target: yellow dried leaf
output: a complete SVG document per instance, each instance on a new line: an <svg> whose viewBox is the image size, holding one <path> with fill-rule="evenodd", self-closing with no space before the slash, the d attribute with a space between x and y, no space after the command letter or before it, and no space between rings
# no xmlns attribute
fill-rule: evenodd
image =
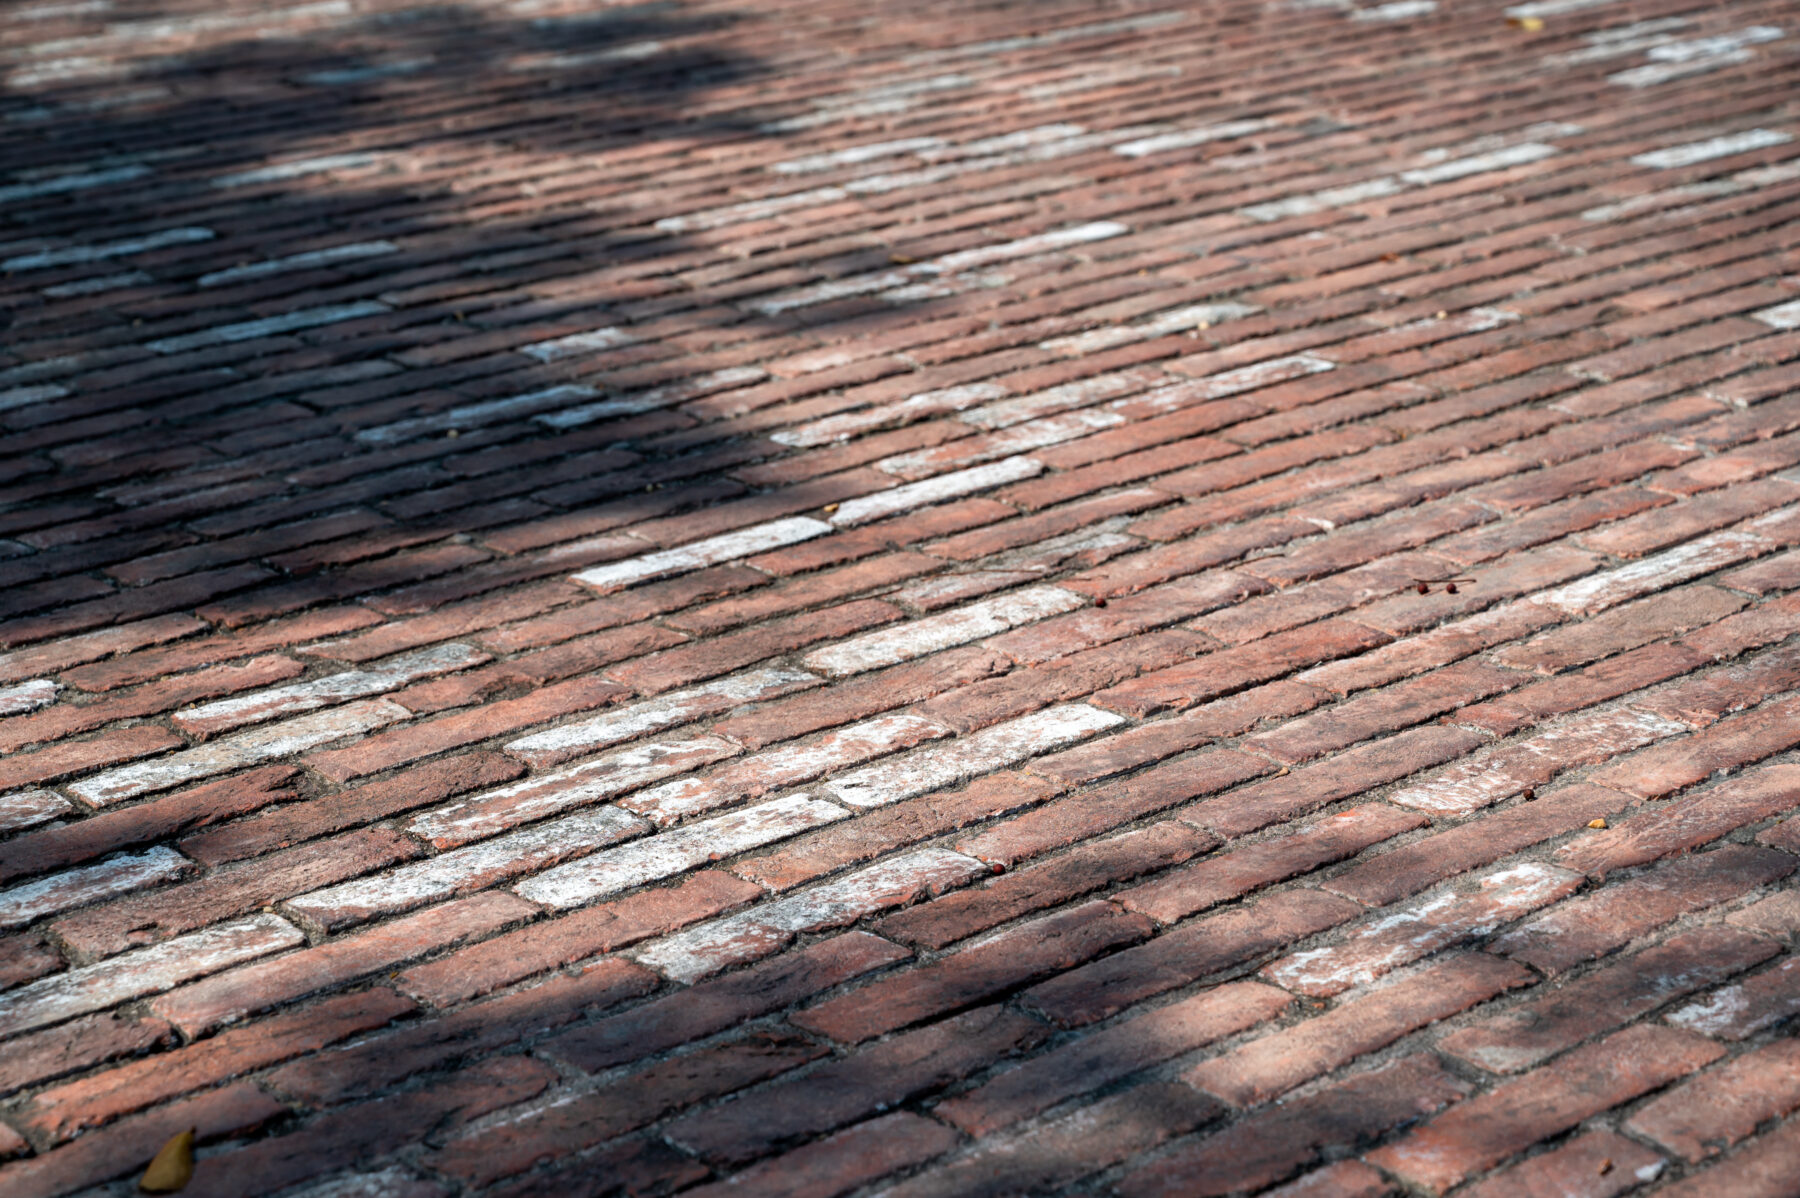
<svg viewBox="0 0 1800 1198"><path fill-rule="evenodd" d="M1542 31L1544 27L1544 21L1540 18L1533 16L1509 18L1509 23L1527 33L1536 33Z"/></svg>
<svg viewBox="0 0 1800 1198"><path fill-rule="evenodd" d="M168 1140L150 1163L139 1183L139 1189L146 1193L173 1193L182 1190L191 1181L194 1170L194 1146L197 1129L191 1128Z"/></svg>
<svg viewBox="0 0 1800 1198"><path fill-rule="evenodd" d="M832 503L824 506L822 510L827 515L832 514L838 511L841 506L837 503Z"/></svg>
<svg viewBox="0 0 1800 1198"><path fill-rule="evenodd" d="M1588 827L1595 829L1606 829L1608 825L1606 820L1602 818L1598 818L1589 822Z"/></svg>
<svg viewBox="0 0 1800 1198"><path fill-rule="evenodd" d="M890 263L898 265L906 265L913 264L917 259L906 255L895 253L890 255Z"/></svg>

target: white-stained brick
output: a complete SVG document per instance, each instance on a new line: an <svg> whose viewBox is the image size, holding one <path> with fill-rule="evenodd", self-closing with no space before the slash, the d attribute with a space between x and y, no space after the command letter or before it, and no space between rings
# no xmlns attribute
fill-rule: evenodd
<svg viewBox="0 0 1800 1198"><path fill-rule="evenodd" d="M1390 970L1467 939L1480 937L1572 892L1582 884L1581 874L1531 861L1482 877L1473 892L1447 892L1356 927L1339 945L1297 952L1263 969L1263 974L1278 984L1302 993L1328 996L1357 985L1367 984Z"/></svg>
<svg viewBox="0 0 1800 1198"><path fill-rule="evenodd" d="M175 714L170 720L177 729L203 737L252 723L390 691L417 680L478 665L491 659L489 654L466 644L452 643L398 655L364 669L347 671L225 699Z"/></svg>
<svg viewBox="0 0 1800 1198"><path fill-rule="evenodd" d="M997 383L982 382L920 393L902 401L837 415L771 434L771 439L798 449L846 441L860 434L903 425L916 420L946 413L958 412L1011 394L1009 389Z"/></svg>
<svg viewBox="0 0 1800 1198"><path fill-rule="evenodd" d="M842 527L850 527L1036 476L1044 470L1043 464L1030 457L1011 457L1000 461L934 477L843 502L831 517L831 524Z"/></svg>
<svg viewBox="0 0 1800 1198"><path fill-rule="evenodd" d="M0 716L11 716L31 711L53 702L62 687L53 680L37 679L0 689Z"/></svg>
<svg viewBox="0 0 1800 1198"><path fill-rule="evenodd" d="M577 906L674 875L703 864L757 848L846 817L842 807L797 794L673 829L553 868L514 887L521 897L559 909Z"/></svg>
<svg viewBox="0 0 1800 1198"><path fill-rule="evenodd" d="M1545 727L1524 738L1491 748L1455 765L1434 778L1402 789L1388 796L1390 802L1447 816L1467 814L1542 783L1546 773L1617 755L1688 731L1686 725L1627 707L1570 716Z"/></svg>
<svg viewBox="0 0 1800 1198"><path fill-rule="evenodd" d="M383 873L320 890L286 902L286 908L329 929L407 910L501 882L603 848L651 829L648 823L614 807L606 806L566 816L388 870Z"/></svg>
<svg viewBox="0 0 1800 1198"><path fill-rule="evenodd" d="M637 344L637 337L617 327L604 327L596 330L573 334L521 346L517 351L541 362L547 363L570 357L587 355Z"/></svg>
<svg viewBox="0 0 1800 1198"><path fill-rule="evenodd" d="M266 913L229 922L42 979L0 994L0 1036L11 1036L168 989L187 981L306 942L300 930L276 915Z"/></svg>
<svg viewBox="0 0 1800 1198"><path fill-rule="evenodd" d="M1530 596L1530 601L1554 608L1568 616L1591 615L1639 596L1662 590L1771 551L1777 546L1768 539L1747 531L1729 530L1716 533L1627 565Z"/></svg>
<svg viewBox="0 0 1800 1198"><path fill-rule="evenodd" d="M68 800L51 791L40 789L27 789L0 794L0 833L9 833L49 821L72 811L73 807Z"/></svg>
<svg viewBox="0 0 1800 1198"><path fill-rule="evenodd" d="M0 260L0 271L16 272L87 264L179 245L208 241L217 236L211 229L197 227L180 227L161 231L139 237L92 245L41 251Z"/></svg>
<svg viewBox="0 0 1800 1198"><path fill-rule="evenodd" d="M1478 174L1497 171L1531 163L1556 155L1560 152L1555 146L1537 142L1526 142L1488 152L1404 172L1400 177L1406 183L1422 186L1457 180Z"/></svg>
<svg viewBox="0 0 1800 1198"><path fill-rule="evenodd" d="M305 716L97 775L69 786L69 792L98 808L124 799L300 752L412 718L411 713L387 699L364 701Z"/></svg>
<svg viewBox="0 0 1800 1198"><path fill-rule="evenodd" d="M965 413L958 419L984 429L999 429L1074 409L1080 409L1115 397L1145 390L1164 380L1167 376L1151 371L1132 370L1100 375L989 404Z"/></svg>
<svg viewBox="0 0 1800 1198"><path fill-rule="evenodd" d="M413 418L362 430L355 434L357 441L376 444L392 444L453 429L461 430L524 417L597 395L593 388L576 384L567 384L522 394L456 407L433 415Z"/></svg>
<svg viewBox="0 0 1800 1198"><path fill-rule="evenodd" d="M496 788L432 811L413 820L407 829L441 848L452 848L500 834L527 823L613 797L737 754L741 748L719 736L702 735L683 739L637 745L573 767Z"/></svg>
<svg viewBox="0 0 1800 1198"><path fill-rule="evenodd" d="M139 853L119 855L96 864L75 868L0 891L0 928L19 927L46 916L175 880L193 869L193 862L173 849L161 845Z"/></svg>
<svg viewBox="0 0 1800 1198"><path fill-rule="evenodd" d="M1792 135L1785 132L1759 128L1636 155L1630 160L1635 164L1656 169L1673 169L1786 143L1792 140Z"/></svg>
<svg viewBox="0 0 1800 1198"><path fill-rule="evenodd" d="M767 378L769 373L759 367L741 366L710 372L620 397L539 415L533 418L539 423L555 429L574 428L597 422L672 406L719 391L751 385Z"/></svg>
<svg viewBox="0 0 1800 1198"><path fill-rule="evenodd" d="M98 188L137 180L150 173L150 168L141 164L128 164L94 171L75 172L40 180L0 186L0 205L12 201ZM18 72L8 77L16 83Z"/></svg>
<svg viewBox="0 0 1800 1198"><path fill-rule="evenodd" d="M1259 222L1269 222L1346 206L1392 195L1404 190L1404 184L1394 176L1385 176L1359 183L1342 186L1245 207L1238 210L1238 214Z"/></svg>
<svg viewBox="0 0 1800 1198"><path fill-rule="evenodd" d="M255 320L217 326L146 343L146 348L162 354L171 354L309 329L391 311L387 304L370 300L306 309Z"/></svg>
<svg viewBox="0 0 1800 1198"><path fill-rule="evenodd" d="M67 638L22 647L0 655L0 682L16 682L100 659L107 656L165 642L210 629L206 623L188 615L171 615L116 626Z"/></svg>
<svg viewBox="0 0 1800 1198"><path fill-rule="evenodd" d="M1215 303L1190 305L1146 317L1131 324L1102 327L1078 334L1053 339L1040 343L1040 349L1072 356L1080 356L1119 346L1226 322L1259 312L1261 308L1254 305L1226 301Z"/></svg>
<svg viewBox="0 0 1800 1198"><path fill-rule="evenodd" d="M1266 361L1113 401L1113 408L1129 411L1139 417L1167 412L1336 369L1336 363L1314 354L1299 354Z"/></svg>
<svg viewBox="0 0 1800 1198"><path fill-rule="evenodd" d="M1114 412L1087 409L1069 412L1013 426L980 436L952 441L929 448L880 460L876 464L882 471L906 478L930 477L939 473L1066 442L1125 423L1124 418Z"/></svg>
<svg viewBox="0 0 1800 1198"><path fill-rule="evenodd" d="M946 143L938 137L922 137L867 144L772 164L768 169L779 174L815 173L940 147Z"/></svg>
<svg viewBox="0 0 1800 1198"><path fill-rule="evenodd" d="M573 580L605 593L645 581L715 565L805 541L831 532L831 525L808 517L792 517L733 531L686 545L608 564L573 575Z"/></svg>
<svg viewBox="0 0 1800 1198"><path fill-rule="evenodd" d="M1054 586L1038 586L994 597L960 608L861 635L809 653L802 661L809 668L840 677L895 664L1085 606L1086 597Z"/></svg>
<svg viewBox="0 0 1800 1198"><path fill-rule="evenodd" d="M1081 740L1125 722L1121 717L1084 704L1066 704L995 725L951 741L857 770L824 784L823 790L840 801L862 809L886 805L917 795L949 787Z"/></svg>
<svg viewBox="0 0 1800 1198"><path fill-rule="evenodd" d="M1274 122L1261 119L1250 119L1216 124L1181 130L1125 143L1115 147L1115 153L1127 157L1140 158L1177 149L1188 148L1214 141L1239 138L1271 128Z"/></svg>
<svg viewBox="0 0 1800 1198"><path fill-rule="evenodd" d="M786 667L766 667L664 695L579 722L566 724L507 743L505 751L535 766L565 760L578 753L594 751L643 735L718 714L749 702L757 702L817 685L822 681L813 674Z"/></svg>
<svg viewBox="0 0 1800 1198"><path fill-rule="evenodd" d="M310 175L341 170L359 169L375 165L381 160L381 155L370 152L357 152L301 159L217 177L211 180L211 187L227 188L271 182L281 182Z"/></svg>
<svg viewBox="0 0 1800 1198"><path fill-rule="evenodd" d="M780 898L658 941L631 955L677 982L690 983L729 967L759 959L785 946L795 935L848 925L868 915L965 884L988 872L982 861L949 850L927 849L880 862L831 882Z"/></svg>
<svg viewBox="0 0 1800 1198"><path fill-rule="evenodd" d="M818 739L773 749L741 760L708 778L680 779L644 790L621 800L619 804L663 826L747 798L814 780L831 772L922 743L952 735L951 728L921 716L901 713L879 716L829 732Z"/></svg>
<svg viewBox="0 0 1800 1198"><path fill-rule="evenodd" d="M398 246L384 240L350 243L278 258L249 263L202 275L197 281L197 286L204 288L262 278L282 273L330 266L334 264L388 255L398 251Z"/></svg>

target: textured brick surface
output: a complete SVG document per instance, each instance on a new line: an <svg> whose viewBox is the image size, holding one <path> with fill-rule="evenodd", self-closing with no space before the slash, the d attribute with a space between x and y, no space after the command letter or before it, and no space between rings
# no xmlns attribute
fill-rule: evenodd
<svg viewBox="0 0 1800 1198"><path fill-rule="evenodd" d="M76 1195L128 1187L168 1136L192 1126L203 1143L190 1194L342 1198L1192 1194L1790 1195L1800 1165L1788 1031L1800 1008L1800 224L1799 14L1773 0L1127 4L673 0L43 1L0 10L0 1193Z"/></svg>

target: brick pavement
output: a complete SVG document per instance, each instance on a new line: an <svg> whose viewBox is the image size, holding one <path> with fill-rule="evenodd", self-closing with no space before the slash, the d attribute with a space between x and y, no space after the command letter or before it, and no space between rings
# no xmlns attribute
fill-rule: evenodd
<svg viewBox="0 0 1800 1198"><path fill-rule="evenodd" d="M172 1134L198 1131L193 1195L353 1198L562 1195L1610 1195L1800 1196L1800 957L1800 112L1800 8L1766 0L1333 0L950 3L301 0L18 0L0 14L0 980L0 1193L123 1195Z"/></svg>

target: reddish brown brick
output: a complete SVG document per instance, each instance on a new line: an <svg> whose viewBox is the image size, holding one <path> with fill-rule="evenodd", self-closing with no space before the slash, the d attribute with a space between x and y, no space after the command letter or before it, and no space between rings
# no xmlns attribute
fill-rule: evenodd
<svg viewBox="0 0 1800 1198"><path fill-rule="evenodd" d="M1657 1027L1634 1027L1562 1057L1552 1064L1473 1098L1366 1157L1372 1163L1434 1194L1594 1115L1662 1087L1715 1060L1723 1051L1701 1038Z"/></svg>

